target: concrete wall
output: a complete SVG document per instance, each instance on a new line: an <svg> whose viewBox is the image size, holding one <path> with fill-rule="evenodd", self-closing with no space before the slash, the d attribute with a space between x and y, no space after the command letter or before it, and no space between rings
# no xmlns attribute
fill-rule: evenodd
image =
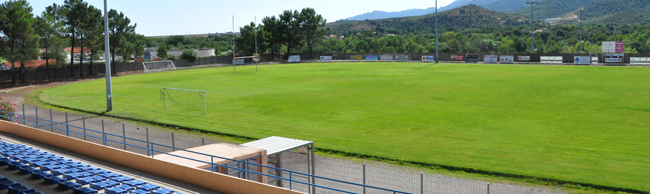
<svg viewBox="0 0 650 194"><path fill-rule="evenodd" d="M0 120L0 131L12 134L77 153L82 154L117 164L165 177L185 182L224 193L243 194L257 193L274 194L297 194L301 192L291 191L286 189L220 174L200 169L188 167L156 159L142 155L73 138L21 125L15 124Z"/></svg>

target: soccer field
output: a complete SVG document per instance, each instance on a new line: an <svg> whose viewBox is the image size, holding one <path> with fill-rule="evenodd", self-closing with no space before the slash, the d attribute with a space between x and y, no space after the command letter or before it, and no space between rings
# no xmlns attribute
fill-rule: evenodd
<svg viewBox="0 0 650 194"><path fill-rule="evenodd" d="M233 75L233 67L184 70L119 77L113 79L114 110L110 114L230 134L261 138L275 135L314 141L317 147L404 160L563 180L650 191L650 68L621 67L539 66L460 64L442 64L425 67L423 63L317 63L260 66L257 74L254 66L237 67L237 74ZM104 79L55 87L42 92L38 97L44 102L60 106L102 113L106 107ZM196 93L173 91L169 94L168 109L164 109L164 101L161 89L166 87L207 91L207 114L203 114L203 99Z"/></svg>

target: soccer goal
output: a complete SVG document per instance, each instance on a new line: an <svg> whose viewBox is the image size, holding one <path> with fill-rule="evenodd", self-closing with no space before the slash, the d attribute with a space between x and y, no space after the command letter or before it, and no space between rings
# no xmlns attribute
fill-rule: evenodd
<svg viewBox="0 0 650 194"><path fill-rule="evenodd" d="M163 88L164 97L165 109L167 109L167 102L168 96L171 97L171 96L172 95L168 94L168 90L176 91L180 91L194 93L194 92L198 93L201 98L203 99L204 103L204 114L207 114L206 95L205 91L197 90L180 89L174 88ZM174 99L172 98L172 100L176 100ZM190 101L192 101L191 99Z"/></svg>
<svg viewBox="0 0 650 194"><path fill-rule="evenodd" d="M166 71L171 69L176 70L178 70L177 69L174 64L173 61L169 60L165 61L159 61L143 62L143 65L145 73L154 72Z"/></svg>

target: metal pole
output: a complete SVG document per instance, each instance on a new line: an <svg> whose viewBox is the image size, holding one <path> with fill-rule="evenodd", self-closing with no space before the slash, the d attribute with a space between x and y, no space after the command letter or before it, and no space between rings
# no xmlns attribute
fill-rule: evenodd
<svg viewBox="0 0 650 194"><path fill-rule="evenodd" d="M312 184L315 184L315 160L316 162L315 157L314 151L315 152L314 148L314 143L312 143L311 146L311 154L312 160L311 167L312 165L312 170L311 172L313 176L312 177ZM313 186L312 185L313 191L314 194L316 193L316 192L315 188L317 187Z"/></svg>
<svg viewBox="0 0 650 194"><path fill-rule="evenodd" d="M107 14L107 0L104 0L104 20L105 26L104 24L105 38L105 64L106 83L107 107L107 111L111 111L112 109L112 92L111 73L110 62L109 58L110 54L109 39L109 32L108 30L109 26Z"/></svg>
<svg viewBox="0 0 650 194"><path fill-rule="evenodd" d="M233 36L232 40L233 48L232 50L233 54L233 74L236 74L236 66L234 62L235 58L235 35L234 20L234 16L233 14L232 18L233 32L232 30Z"/></svg>
<svg viewBox="0 0 650 194"><path fill-rule="evenodd" d="M83 125L81 126L83 126L82 129L83 127L84 140L86 140L86 131L85 120L85 116L82 116L82 121Z"/></svg>
<svg viewBox="0 0 650 194"><path fill-rule="evenodd" d="M422 171L421 174L421 194L424 194L424 175Z"/></svg>
<svg viewBox="0 0 650 194"><path fill-rule="evenodd" d="M151 157L154 158L155 148L154 150L154 145L155 144L151 143Z"/></svg>
<svg viewBox="0 0 650 194"><path fill-rule="evenodd" d="M22 104L22 111L23 121L23 125L26 125L25 109L25 104Z"/></svg>
<svg viewBox="0 0 650 194"><path fill-rule="evenodd" d="M123 122L123 140L124 150L126 150L126 142L125 139L126 141L125 134L125 125Z"/></svg>
<svg viewBox="0 0 650 194"><path fill-rule="evenodd" d="M487 186L487 194L491 193L490 192L490 184L488 181Z"/></svg>
<svg viewBox="0 0 650 194"><path fill-rule="evenodd" d="M438 11L437 0L435 1L436 11L436 63L439 63L439 55L438 38Z"/></svg>
<svg viewBox="0 0 650 194"><path fill-rule="evenodd" d="M205 145L205 139L206 138L202 137L202 145Z"/></svg>
<svg viewBox="0 0 650 194"><path fill-rule="evenodd" d="M147 150L148 154L147 155L151 154L149 152L149 147L150 149L149 144L149 137L148 126L146 129L146 136L147 146ZM153 157L153 154L152 155Z"/></svg>
<svg viewBox="0 0 650 194"><path fill-rule="evenodd" d="M534 46L534 26L533 22L534 10L534 4L538 2L537 0L529 0L525 3L527 4L531 4L531 15L530 19L531 27L531 53L532 55L535 51Z"/></svg>
<svg viewBox="0 0 650 194"><path fill-rule="evenodd" d="M215 171L214 168L214 162L213 158L215 157L211 156L211 171L214 172Z"/></svg>
<svg viewBox="0 0 650 194"><path fill-rule="evenodd" d="M175 150L175 145L174 134L172 131L171 135L172 141L172 146L174 152Z"/></svg>
<svg viewBox="0 0 650 194"><path fill-rule="evenodd" d="M279 153L277 156L277 166L279 169L282 169L283 168L282 163L282 153ZM278 181L278 185L279 187L283 187L283 183L282 181L284 180L280 179ZM283 172L281 171L283 170L279 170L278 175L279 177L283 177Z"/></svg>
<svg viewBox="0 0 650 194"><path fill-rule="evenodd" d="M364 184L363 189L363 194L366 194L366 165L367 164L363 163L363 186Z"/></svg>
<svg viewBox="0 0 650 194"><path fill-rule="evenodd" d="M103 141L105 146L107 146L107 142L105 130L104 124L104 120L102 120L102 127Z"/></svg>
<svg viewBox="0 0 650 194"><path fill-rule="evenodd" d="M255 30L255 54L258 55L259 55L258 51L257 38L257 29L258 31L257 27L260 25L257 24L256 15L255 18L255 25L256 23ZM256 73L258 69L258 63L256 60ZM257 60L259 60L258 58Z"/></svg>
<svg viewBox="0 0 650 194"><path fill-rule="evenodd" d="M50 116L50 122L51 132L53 132L53 120L52 109L49 110Z"/></svg>
<svg viewBox="0 0 650 194"><path fill-rule="evenodd" d="M36 120L36 126L37 130L39 128L38 119L39 121L38 114L38 108L39 107L35 106L35 110Z"/></svg>
<svg viewBox="0 0 650 194"><path fill-rule="evenodd" d="M69 131L68 116L67 111L65 112L66 124L66 128L67 136L69 136Z"/></svg>

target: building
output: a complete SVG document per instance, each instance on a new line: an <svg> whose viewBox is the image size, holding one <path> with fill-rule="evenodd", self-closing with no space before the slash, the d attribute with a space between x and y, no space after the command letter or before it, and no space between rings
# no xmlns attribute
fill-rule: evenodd
<svg viewBox="0 0 650 194"><path fill-rule="evenodd" d="M143 55L143 59L146 60L152 60L152 61L158 58L159 58L157 54L157 47L153 47L149 48L145 48L145 54ZM215 55L215 49L213 48L211 49L193 49L197 54L199 58L204 57L216 56ZM183 51L188 50L186 49L178 49L174 50L168 50L167 55L170 56L174 56L178 58L182 55ZM163 59L158 59L161 60L165 60Z"/></svg>
<svg viewBox="0 0 650 194"><path fill-rule="evenodd" d="M40 60L34 60L26 61L24 64L24 68L27 69L35 69L41 67L45 67L48 63L48 61L47 61L43 59L38 59ZM5 61L0 66L0 71L9 70L11 69L11 62ZM52 65L56 63L56 60L50 59L52 60L49 60L49 65ZM20 66L20 62L15 62L14 64L16 68L19 68Z"/></svg>

